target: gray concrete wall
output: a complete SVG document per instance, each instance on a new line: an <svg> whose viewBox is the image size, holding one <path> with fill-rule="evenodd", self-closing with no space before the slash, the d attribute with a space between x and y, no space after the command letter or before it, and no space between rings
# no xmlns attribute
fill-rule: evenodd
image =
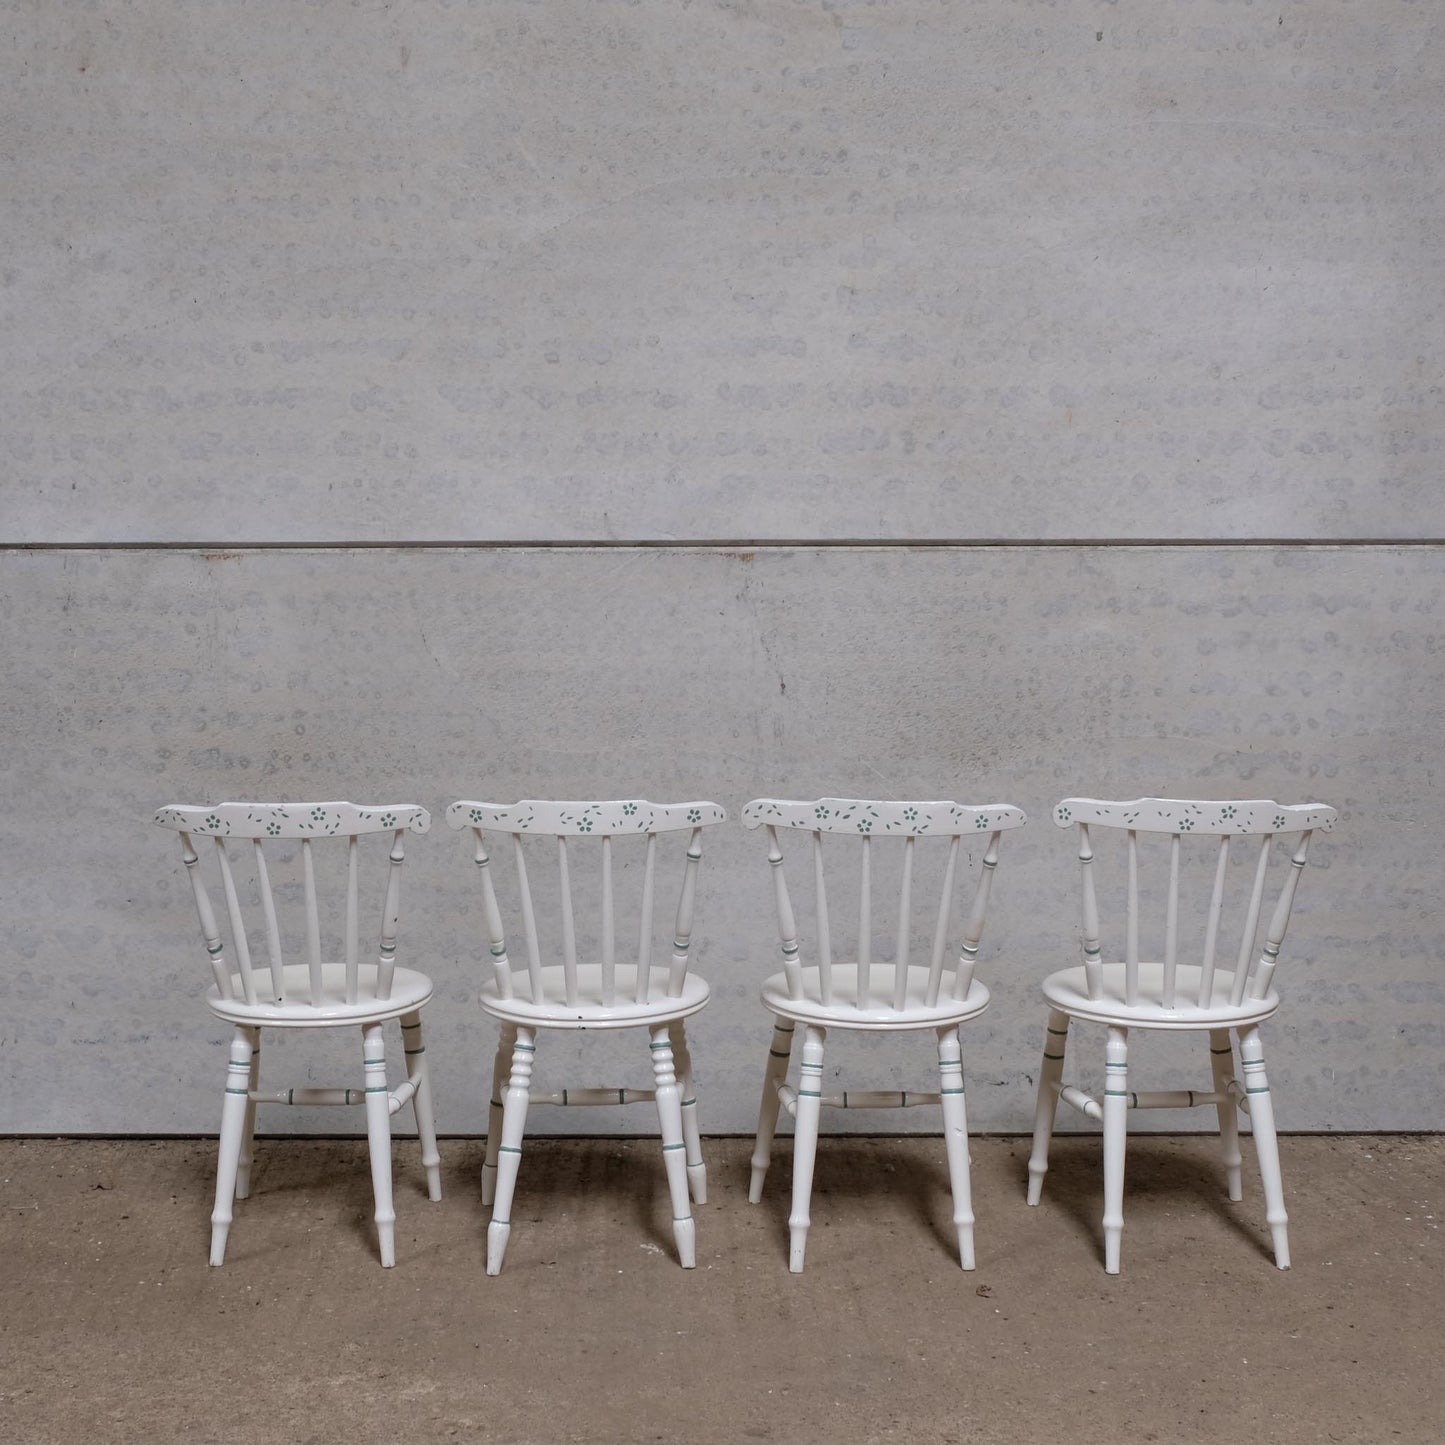
<svg viewBox="0 0 1445 1445"><path fill-rule="evenodd" d="M1442 804L1441 514L1442 21L1423 3L1161 3L629 4L138 4L1 9L0 432L7 784L5 889L12 939L0 976L0 1130L211 1130L221 1068L173 841L146 823L158 803L309 795L442 805L458 794L711 796L735 811L756 792L920 794L1018 802L1037 820L1006 847L987 972L997 1003L967 1040L977 1126L1026 1128L1040 1019L1035 980L1073 949L1073 866L1046 809L1067 791L1320 798L1344 813L1306 880L1271 1058L1285 1128L1433 1128L1445 1055L1439 870L1430 829ZM759 840L732 826L711 836L698 938L718 996L695 1030L711 1129L749 1129L766 1029L753 995L773 957ZM486 1066L464 845L443 829L414 843L407 946L439 982L432 1015L443 1127L480 1130ZM908 1070L877 1048L838 1048L856 1084L922 1083L923 1044ZM538 1128L644 1126L642 1115L538 1114ZM269 1127L337 1128L332 1113L272 1116Z"/></svg>

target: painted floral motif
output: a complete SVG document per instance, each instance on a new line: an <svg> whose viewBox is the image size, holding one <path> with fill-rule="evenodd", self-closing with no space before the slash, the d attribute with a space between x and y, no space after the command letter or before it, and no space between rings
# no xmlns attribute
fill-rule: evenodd
<svg viewBox="0 0 1445 1445"><path fill-rule="evenodd" d="M635 814L637 810L637 804L630 802L623 804L622 811L624 815L629 817Z"/></svg>
<svg viewBox="0 0 1445 1445"><path fill-rule="evenodd" d="M1193 818L1185 816L1178 819L1176 824L1177 828L1180 832L1186 832L1192 830L1195 826Z"/></svg>
<svg viewBox="0 0 1445 1445"><path fill-rule="evenodd" d="M383 828L392 828L396 826L396 817L393 813L387 812L382 814L379 820L380 824Z"/></svg>
<svg viewBox="0 0 1445 1445"><path fill-rule="evenodd" d="M321 808L313 808L310 813L310 817L313 822L324 822L327 816L325 810Z"/></svg>
<svg viewBox="0 0 1445 1445"><path fill-rule="evenodd" d="M1220 808L1220 818L1221 822L1228 821L1237 815L1237 808L1231 804L1226 804Z"/></svg>
<svg viewBox="0 0 1445 1445"><path fill-rule="evenodd" d="M266 831L269 836L279 836L281 829L280 824L273 821L266 824Z"/></svg>
<svg viewBox="0 0 1445 1445"><path fill-rule="evenodd" d="M905 820L909 822L917 821L918 816L918 812L916 808L911 806L904 809L903 815Z"/></svg>
<svg viewBox="0 0 1445 1445"><path fill-rule="evenodd" d="M1069 807L1059 806L1056 811L1056 816L1061 823L1068 823L1072 818L1072 811Z"/></svg>
<svg viewBox="0 0 1445 1445"><path fill-rule="evenodd" d="M212 829L221 827L221 818L216 814L212 813L207 816L205 820L204 826Z"/></svg>
<svg viewBox="0 0 1445 1445"><path fill-rule="evenodd" d="M686 816L688 822L693 823L698 823L701 819L701 813L700 809L694 808L688 810Z"/></svg>
<svg viewBox="0 0 1445 1445"><path fill-rule="evenodd" d="M1285 814L1277 814L1274 819L1273 826L1277 830L1285 827L1287 822Z"/></svg>

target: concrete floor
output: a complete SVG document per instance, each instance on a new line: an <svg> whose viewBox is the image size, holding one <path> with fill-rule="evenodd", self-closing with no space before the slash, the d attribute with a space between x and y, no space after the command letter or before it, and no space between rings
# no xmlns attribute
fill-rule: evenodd
<svg viewBox="0 0 1445 1445"><path fill-rule="evenodd" d="M748 1140L708 1140L712 1202L699 1210L698 1269L674 1264L659 1154L651 1141L537 1139L526 1148L505 1273L487 1280L482 1269L486 1216L474 1187L481 1144L443 1140L445 1200L426 1202L414 1143L397 1143L398 1268L383 1272L375 1261L363 1141L261 1141L251 1199L239 1205L224 1269L206 1266L213 1141L0 1141L0 1438L11 1442L484 1440L516 1442L711 1441L944 1442L1437 1441L1445 1437L1445 1373L1438 1363L1445 1301L1440 1234L1445 1137L1305 1137L1282 1141L1295 1268L1274 1270L1247 1145L1245 1203L1227 1204L1209 1137L1131 1138L1122 1276L1106 1278L1099 1258L1099 1139L1060 1137L1041 1208L1023 1205L1027 1140L974 1140L979 1269L966 1275L955 1265L940 1139L824 1139L819 1157L807 1273L788 1275L785 1244L790 1144L781 1139L764 1203L746 1205Z"/></svg>

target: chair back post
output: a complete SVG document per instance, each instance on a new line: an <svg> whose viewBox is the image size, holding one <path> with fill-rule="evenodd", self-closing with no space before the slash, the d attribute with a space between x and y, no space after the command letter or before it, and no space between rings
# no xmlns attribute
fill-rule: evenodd
<svg viewBox="0 0 1445 1445"><path fill-rule="evenodd" d="M1080 821L1078 825L1079 839L1079 861L1081 870L1082 922L1082 939L1081 943L1087 988L1091 999L1100 1000L1103 996L1100 926L1093 866L1094 858L1088 823Z"/></svg>
<svg viewBox="0 0 1445 1445"><path fill-rule="evenodd" d="M234 997L229 969L226 964L223 942L190 833L182 830L179 834L181 840L183 863L189 879L208 958L220 996L226 1000Z"/></svg>
<svg viewBox="0 0 1445 1445"><path fill-rule="evenodd" d="M668 976L667 995L674 998L681 996L688 968L688 953L691 939L697 874L702 855L700 827L694 827L689 835L683 882L676 915L672 956Z"/></svg>
<svg viewBox="0 0 1445 1445"><path fill-rule="evenodd" d="M404 851L404 829L398 828L393 831L392 845L388 854L387 881L378 949L378 996L383 999L390 999L393 982L400 914L400 897ZM356 837L351 839L353 859L355 854ZM353 932L356 926L353 920Z"/></svg>
<svg viewBox="0 0 1445 1445"><path fill-rule="evenodd" d="M490 860L482 827L473 826L472 831L474 839L474 863L481 875L483 892L484 918L489 954L492 960L494 980L500 997L507 1000L513 997L512 977L503 924L490 868Z"/></svg>
<svg viewBox="0 0 1445 1445"><path fill-rule="evenodd" d="M954 998L965 1000L972 983L985 924L993 879L999 857L1001 832L995 829L990 835L988 846L980 862L980 869L972 904L965 927L954 984ZM946 922L945 910L951 900L954 859L958 841L955 836L950 853L943 899L940 910L940 925Z"/></svg>
<svg viewBox="0 0 1445 1445"><path fill-rule="evenodd" d="M804 997L801 967L799 957L799 939L795 916L785 878L783 858L776 827L769 825L767 829L769 844L768 861L770 865L783 968L791 999L800 1000ZM821 877L821 858L818 854L818 876ZM815 843L821 848L815 833ZM831 974L831 959L827 967Z"/></svg>

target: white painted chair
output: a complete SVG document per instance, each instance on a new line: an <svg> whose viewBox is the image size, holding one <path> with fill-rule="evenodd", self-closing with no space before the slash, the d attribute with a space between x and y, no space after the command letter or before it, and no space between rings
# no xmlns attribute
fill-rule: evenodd
<svg viewBox="0 0 1445 1445"><path fill-rule="evenodd" d="M1242 1199L1238 1112L1251 1120L1277 1266L1289 1268L1289 1251L1276 1130L1258 1027L1280 1007L1273 977L1313 830L1331 830L1337 814L1320 804L1281 805L1269 800L1212 801L1147 798L1124 802L1068 798L1054 808L1055 824L1078 831L1082 886L1082 962L1048 976L1042 988L1050 1009L1039 1081L1028 1193L1029 1205L1039 1203L1057 1105L1061 1100L1104 1125L1105 1200L1103 1222L1106 1272L1119 1271L1127 1109L1216 1107L1230 1200ZM1203 1089L1144 1092L1129 1089L1127 1050L1130 1029L1209 1033L1213 1086ZM1124 907L1123 961L1104 961L1094 852L1100 830L1119 839ZM1074 1019L1103 1025L1107 1030L1102 1098L1061 1082L1069 1026ZM1161 951L1142 959L1141 881L1151 869L1165 901L1154 922ZM1240 918L1239 943L1231 962L1216 957L1229 915ZM1231 1029L1239 1040L1242 1082L1235 1074ZM1201 939L1183 957L1186 931ZM1287 851L1285 860L1271 871L1272 854ZM1270 919L1258 947L1260 922ZM1286 849L1274 849L1275 838L1286 839Z"/></svg>
<svg viewBox="0 0 1445 1445"><path fill-rule="evenodd" d="M440 1170L419 1011L432 995L432 981L422 973L395 966L404 834L428 830L429 813L413 804L362 808L347 802L260 804L230 802L211 807L169 806L158 811L155 822L179 833L214 982L206 1000L213 1014L234 1026L223 1103L210 1264L222 1264L235 1200L248 1197L257 1104L316 1105L365 1104L380 1261L386 1268L395 1264L390 1117L409 1102L413 1107L430 1199L440 1200ZM360 1088L262 1088L260 1077L261 1029L299 1030L356 1026L362 1032L364 1085ZM377 962L360 961L361 853L372 835L390 843L383 888L377 888L379 936ZM344 905L339 936L325 933L317 875L341 871L344 853ZM408 1078L394 1090L388 1088L382 1024L400 1019ZM228 959L205 879L205 853L211 852L221 885L233 955ZM281 913L299 919L303 962L286 962ZM266 962L252 965L252 942L263 938Z"/></svg>
<svg viewBox="0 0 1445 1445"><path fill-rule="evenodd" d="M502 1267L511 1227L512 1204L529 1104L602 1105L656 1102L676 1243L682 1266L695 1267L695 1227L689 1200L706 1202L706 1181L684 1020L702 1010L710 995L707 983L688 968L702 828L725 820L725 810L710 802L655 804L640 800L571 803L527 800L505 806L463 800L446 810L450 827L471 830L483 894L484 926L493 974L482 986L481 1008L500 1023L482 1185L483 1204L491 1205L486 1270L496 1276ZM583 1087L534 1094L531 1081L538 1034L545 1030L616 1030L646 1028L654 1088ZM670 959L654 962L658 841L681 833L687 837ZM513 972L487 844L488 834L509 836L527 958L526 969ZM547 888L559 937L544 943L539 928L541 880L534 886L523 838L548 838L556 863L555 889ZM628 912L636 914L619 953L618 933ZM597 908L578 908L579 893ZM620 874L632 888L617 886Z"/></svg>
<svg viewBox="0 0 1445 1445"><path fill-rule="evenodd" d="M804 803L764 798L746 804L742 817L748 828L766 827L783 966L762 988L762 1000L775 1021L766 1067L748 1198L756 1204L761 1196L781 1106L795 1118L789 1270L802 1272L810 1219L810 1200L821 1107L870 1108L941 1104L960 1262L967 1271L975 1264L965 1101L959 1026L986 1010L990 994L974 973L1002 833L1026 822L1023 811L1008 805L967 806L952 802L892 802L828 798ZM829 1028L874 1032L933 1031L936 1035L940 1090L822 1092L825 1038ZM786 830L804 831L811 840L816 961L804 961L792 902L785 882L780 838ZM856 946L842 946L842 918L829 907L824 839L830 854L858 851L857 915ZM898 854L892 936L875 963L875 876L885 850ZM948 948L961 854L967 863L977 856L977 877L956 958ZM926 889L914 855L937 839L943 864ZM804 1031L799 1086L786 1083L796 1024ZM927 949L921 956L911 951L919 906L933 925ZM922 895L937 895L930 908Z"/></svg>

